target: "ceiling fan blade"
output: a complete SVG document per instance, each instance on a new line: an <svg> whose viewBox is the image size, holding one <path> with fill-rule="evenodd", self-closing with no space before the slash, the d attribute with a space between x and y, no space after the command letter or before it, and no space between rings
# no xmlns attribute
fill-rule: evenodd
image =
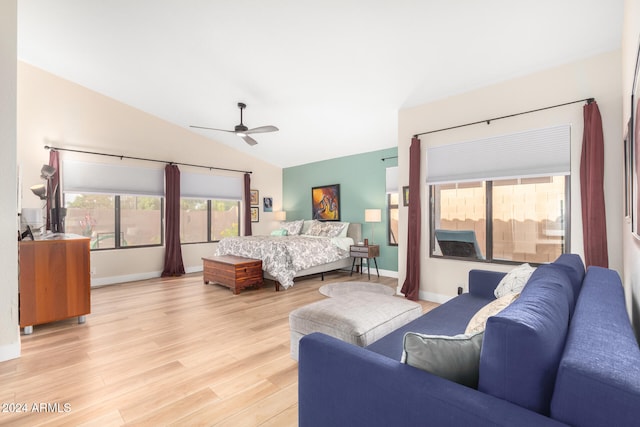
<svg viewBox="0 0 640 427"><path fill-rule="evenodd" d="M195 128L208 130L223 131L221 132L235 133L235 131L222 129L213 128L200 126L192 125L190 125L191 128Z"/></svg>
<svg viewBox="0 0 640 427"><path fill-rule="evenodd" d="M241 137L246 143L252 146L256 145L257 143L257 141L249 136L245 136L247 135Z"/></svg>
<svg viewBox="0 0 640 427"><path fill-rule="evenodd" d="M278 131L279 130L277 127L273 126L260 126L262 127L258 127L250 129L244 132L246 134L261 133Z"/></svg>

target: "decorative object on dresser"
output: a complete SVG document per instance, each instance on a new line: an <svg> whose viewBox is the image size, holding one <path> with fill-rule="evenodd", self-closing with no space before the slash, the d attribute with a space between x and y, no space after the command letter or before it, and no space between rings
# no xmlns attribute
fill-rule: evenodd
<svg viewBox="0 0 640 427"><path fill-rule="evenodd" d="M376 259L380 253L380 249L379 245L364 244L366 245L350 245L350 255L353 259L351 271L350 275L352 275L357 259L360 259L360 263L359 267L361 275L362 274L363 268L363 259L367 258L367 263L368 277L370 280L370 259L373 258L375 264L377 276L380 277Z"/></svg>
<svg viewBox="0 0 640 427"><path fill-rule="evenodd" d="M238 294L243 288L256 285L259 289L263 284L262 261L258 259L254 259L231 255L222 255L207 258L203 256L203 279L205 284L212 282L218 283L231 289L234 294Z"/></svg>
<svg viewBox="0 0 640 427"><path fill-rule="evenodd" d="M89 238L68 234L50 234L45 238L37 240L22 240L19 244L20 327L24 328L24 334L31 334L35 325L57 321L78 316L78 323L85 323L85 316L91 312L90 295L90 261Z"/></svg>

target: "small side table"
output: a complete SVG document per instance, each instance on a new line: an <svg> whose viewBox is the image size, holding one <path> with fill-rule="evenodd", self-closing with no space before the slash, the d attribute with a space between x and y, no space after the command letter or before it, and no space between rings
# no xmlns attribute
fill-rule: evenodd
<svg viewBox="0 0 640 427"><path fill-rule="evenodd" d="M377 276L380 277L376 259L380 253L380 249L379 245L350 245L350 256L354 258L353 261L350 275L352 275L357 259L360 259L360 274L362 274L363 268L363 259L366 258L367 262L368 277L370 280L370 259L373 258L375 264Z"/></svg>

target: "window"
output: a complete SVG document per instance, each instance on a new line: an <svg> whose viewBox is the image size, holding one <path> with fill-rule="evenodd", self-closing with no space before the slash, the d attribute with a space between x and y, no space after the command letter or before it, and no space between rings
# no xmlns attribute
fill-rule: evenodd
<svg viewBox="0 0 640 427"><path fill-rule="evenodd" d="M64 204L67 210L65 221L65 232L86 236L91 238L90 246L92 250L148 246L159 246L163 244L162 216L163 208L163 198L156 196L112 195L84 193L74 193L64 192Z"/></svg>
<svg viewBox="0 0 640 427"><path fill-rule="evenodd" d="M212 241L217 241L225 237L238 236L239 234L240 210L240 202L236 201L220 200L211 200L211 231L210 233Z"/></svg>
<svg viewBox="0 0 640 427"><path fill-rule="evenodd" d="M125 248L151 246L159 246L163 244L164 173L162 169L146 168L121 164L93 163L65 160L63 164L64 204L68 211L65 220L65 231L90 237L92 250Z"/></svg>
<svg viewBox="0 0 640 427"><path fill-rule="evenodd" d="M397 240L398 232L399 210L399 206L398 202L399 198L399 193L395 192L396 193L390 193L387 195L388 215L388 231L389 229L388 238L388 242L390 246L398 246L398 238Z"/></svg>
<svg viewBox="0 0 640 427"><path fill-rule="evenodd" d="M240 209L240 202L232 200L213 200L181 198L181 243L200 243L217 241L224 237L239 236Z"/></svg>
<svg viewBox="0 0 640 427"><path fill-rule="evenodd" d="M388 243L391 246L398 246L398 231L399 209L398 177L398 167L396 166L386 168L386 181L387 205L388 213L387 217Z"/></svg>
<svg viewBox="0 0 640 427"><path fill-rule="evenodd" d="M565 238L567 234L567 205L568 177L562 176L530 178L437 185L432 186L432 198L431 212L433 236L431 255L505 261L539 263L551 262L567 250ZM467 236L442 238L440 244L437 230L453 230L470 232Z"/></svg>
<svg viewBox="0 0 640 427"><path fill-rule="evenodd" d="M431 221L430 254L435 256L503 262L545 263L553 261L561 254L569 251L570 161L569 151L570 130L567 125L505 136L427 149Z"/></svg>
<svg viewBox="0 0 640 427"><path fill-rule="evenodd" d="M181 243L199 243L219 241L222 237L239 236L240 210L240 202L242 198L243 186L241 178L214 175L199 174L184 172L181 175Z"/></svg>
<svg viewBox="0 0 640 427"><path fill-rule="evenodd" d="M208 201L204 199L189 199L181 198L180 227L180 239L181 243L199 243L208 241Z"/></svg>

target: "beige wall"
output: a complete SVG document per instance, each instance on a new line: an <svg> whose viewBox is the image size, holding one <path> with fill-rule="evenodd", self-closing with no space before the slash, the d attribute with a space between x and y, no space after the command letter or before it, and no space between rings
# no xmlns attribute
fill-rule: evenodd
<svg viewBox="0 0 640 427"><path fill-rule="evenodd" d="M621 224L622 206L622 192L620 180L620 165L622 153L622 133L620 127L622 111L620 72L620 52L616 51L515 79L399 112L399 146L400 186L408 185L408 157L410 141L413 134L511 114L589 97L595 97L602 115L605 146L605 191L610 267L622 272ZM581 103L569 106L492 122L429 135L422 136L422 182L426 181L426 146L471 140L563 124L571 124L572 179L571 188L571 251L583 255L582 225L580 208L579 165L583 124ZM428 192L425 184L422 190L421 298L443 302L456 295L457 286L467 289L468 271L474 268L487 268L505 272L512 267L503 265L435 259L429 257L429 237ZM401 284L406 276L406 247L400 245L399 250L399 275ZM407 236L407 208L401 208L401 236Z"/></svg>
<svg viewBox="0 0 640 427"><path fill-rule="evenodd" d="M622 44L622 105L623 111L619 126L624 133L631 114L631 98L633 78L639 46L640 26L640 2L636 0L625 0L624 7L623 37ZM630 220L620 217L623 227L623 259L624 267L623 282L628 295L630 294L629 303L632 316L632 321L637 335L640 339L640 240L632 236ZM622 188L623 169L620 163L620 180Z"/></svg>
<svg viewBox="0 0 640 427"><path fill-rule="evenodd" d="M47 144L53 146L193 164L252 171L252 188L259 190L261 196L273 196L274 210L280 210L282 205L282 172L280 168L246 155L223 144L205 138L182 127L174 125L27 64L18 62L18 142L17 155L23 178L22 189L22 207L41 207L41 202L29 191L29 187L40 182L40 167L48 161L49 152L42 147ZM164 247L91 252L92 286L159 276L163 267ZM190 244L182 247L184 263L188 272L202 270L201 257L214 254L216 244ZM105 162L163 168L163 164L65 152L61 152L61 160L70 159L92 162ZM260 223L252 223L253 234L266 234L277 226L272 214L260 211ZM203 169L181 166L180 170L198 173L209 173ZM237 176L238 173L215 172Z"/></svg>
<svg viewBox="0 0 640 427"><path fill-rule="evenodd" d="M16 106L17 80L16 76L17 20L17 2L13 0L0 2L0 94L0 145L2 154L0 158L0 243L0 269L2 276L0 283L0 362L20 356L20 339L18 323L18 269L16 228L17 230L17 211L16 184L17 178L16 159Z"/></svg>

